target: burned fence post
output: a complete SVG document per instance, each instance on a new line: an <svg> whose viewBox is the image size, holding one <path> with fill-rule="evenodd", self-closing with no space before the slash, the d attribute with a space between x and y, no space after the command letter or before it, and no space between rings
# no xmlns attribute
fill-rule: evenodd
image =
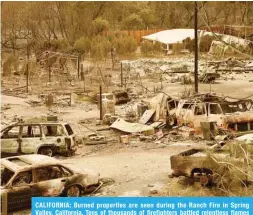
<svg viewBox="0 0 253 215"><path fill-rule="evenodd" d="M49 53L47 50L46 55L46 57L47 61L46 59L48 70L48 74L49 82L51 82L51 66L49 60Z"/></svg>
<svg viewBox="0 0 253 215"><path fill-rule="evenodd" d="M81 74L80 72L81 77L81 81L83 81L84 86L83 90L84 88L84 93L85 91L85 75L84 71L83 64L81 64Z"/></svg>
<svg viewBox="0 0 253 215"><path fill-rule="evenodd" d="M102 111L103 111L102 102L102 87L100 84L100 94L99 98L100 102L99 100L100 104L100 120L102 121L103 120L103 116Z"/></svg>
<svg viewBox="0 0 253 215"><path fill-rule="evenodd" d="M80 74L80 55L78 55L77 58L77 74L79 80Z"/></svg>
<svg viewBox="0 0 253 215"><path fill-rule="evenodd" d="M51 82L51 66L48 67L49 73L49 82Z"/></svg>

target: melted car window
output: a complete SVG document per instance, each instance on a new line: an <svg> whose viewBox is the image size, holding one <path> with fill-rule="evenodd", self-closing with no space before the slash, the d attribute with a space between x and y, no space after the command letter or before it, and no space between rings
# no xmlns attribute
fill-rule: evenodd
<svg viewBox="0 0 253 215"><path fill-rule="evenodd" d="M40 128L38 125L34 125L30 126L31 125L27 126L23 126L22 133L22 137L27 138L37 137L41 137L41 133Z"/></svg>
<svg viewBox="0 0 253 215"><path fill-rule="evenodd" d="M69 124L66 124L65 127L68 133L68 135L70 135L74 134L72 129Z"/></svg>
<svg viewBox="0 0 253 215"><path fill-rule="evenodd" d="M44 167L36 169L36 171L37 181L40 182L54 179L61 178L65 175L64 174L61 169L57 166L46 166L48 167Z"/></svg>
<svg viewBox="0 0 253 215"><path fill-rule="evenodd" d="M63 126L61 125L43 125L43 131L46 137L47 136L63 136L65 135Z"/></svg>
<svg viewBox="0 0 253 215"><path fill-rule="evenodd" d="M70 176L73 174L66 168L62 166L61 167L62 171L65 177Z"/></svg>
<svg viewBox="0 0 253 215"><path fill-rule="evenodd" d="M8 129L5 131L4 132L1 138L7 139L14 138L18 138L19 134L20 126L15 126L13 127L12 127Z"/></svg>
<svg viewBox="0 0 253 215"><path fill-rule="evenodd" d="M184 105L183 103L182 109L192 109L190 108L194 105L191 103L185 103Z"/></svg>
<svg viewBox="0 0 253 215"><path fill-rule="evenodd" d="M12 186L19 186L30 185L28 184L32 183L32 171L30 170L31 171L20 172L15 178L12 183Z"/></svg>
<svg viewBox="0 0 253 215"><path fill-rule="evenodd" d="M220 108L218 104L210 104L210 114L222 114L221 108Z"/></svg>
<svg viewBox="0 0 253 215"><path fill-rule="evenodd" d="M205 113L205 109L204 105L198 104L200 105L196 105L195 108L194 115L204 115Z"/></svg>
<svg viewBox="0 0 253 215"><path fill-rule="evenodd" d="M1 166L1 186L3 186L7 184L13 176L14 174L14 172L8 169L3 166Z"/></svg>

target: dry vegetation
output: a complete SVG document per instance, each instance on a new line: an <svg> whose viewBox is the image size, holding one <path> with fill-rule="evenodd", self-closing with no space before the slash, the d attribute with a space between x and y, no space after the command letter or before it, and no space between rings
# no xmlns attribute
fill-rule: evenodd
<svg viewBox="0 0 253 215"><path fill-rule="evenodd" d="M86 54L90 52L98 58L105 57L109 48L116 47L119 54L130 54L136 51L137 44L132 37L115 33L124 30L168 29L175 28L193 28L194 6L194 2L17 2L2 2L2 12L1 16L2 26L2 35L1 45L3 51L13 52L14 56L21 52L26 54L27 42L31 53L38 54L49 49L72 53ZM206 27L206 25L252 25L253 21L253 2L199 2L199 27ZM145 55L159 51L160 47L152 47L147 42L142 48ZM109 34L105 35L104 32L115 32ZM200 46L203 51L207 48ZM207 43L211 40L206 37Z"/></svg>

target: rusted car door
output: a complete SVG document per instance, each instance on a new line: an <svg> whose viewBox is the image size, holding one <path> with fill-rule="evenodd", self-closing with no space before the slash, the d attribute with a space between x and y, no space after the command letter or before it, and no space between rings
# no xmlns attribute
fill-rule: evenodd
<svg viewBox="0 0 253 215"><path fill-rule="evenodd" d="M11 126L2 131L1 136L1 152L5 154L15 154L19 153L21 145L20 147L21 140L20 137L20 126L18 125L15 126Z"/></svg>
<svg viewBox="0 0 253 215"><path fill-rule="evenodd" d="M7 191L8 205L8 210L12 210L16 208L23 208L31 205L31 198L35 196L36 196L36 190L33 177L32 170L28 170L30 171L24 171L17 174L14 178L10 186Z"/></svg>
<svg viewBox="0 0 253 215"><path fill-rule="evenodd" d="M219 126L222 126L224 122L224 115L221 107L220 104L216 103L209 103L208 106L208 121L212 121L217 122L218 127Z"/></svg>
<svg viewBox="0 0 253 215"><path fill-rule="evenodd" d="M42 137L41 126L39 125L23 125L21 131L21 152L27 154L33 153L37 153L38 146L42 144Z"/></svg>
<svg viewBox="0 0 253 215"><path fill-rule="evenodd" d="M180 101L176 110L176 114L178 125L180 126L184 124L188 125L188 124L192 122L193 116L193 111L192 109L193 103L187 102L183 100L181 101Z"/></svg>
<svg viewBox="0 0 253 215"><path fill-rule="evenodd" d="M193 115L194 113L193 121L193 125L196 133L201 133L201 126L200 122L206 121L207 119L207 112L205 103L196 103L193 107Z"/></svg>
<svg viewBox="0 0 253 215"><path fill-rule="evenodd" d="M65 130L63 126L64 125L59 124L55 124L49 125L51 124L45 124L47 125L42 125L42 131L43 135L42 140L44 144L50 144L59 145L61 147L65 147L65 139L66 135Z"/></svg>
<svg viewBox="0 0 253 215"><path fill-rule="evenodd" d="M39 191L38 195L41 196L57 196L61 195L69 176L71 175L71 173L64 169L64 170L58 165L53 165L51 166L41 167L35 169L36 175L36 180L37 182L36 186L38 191Z"/></svg>

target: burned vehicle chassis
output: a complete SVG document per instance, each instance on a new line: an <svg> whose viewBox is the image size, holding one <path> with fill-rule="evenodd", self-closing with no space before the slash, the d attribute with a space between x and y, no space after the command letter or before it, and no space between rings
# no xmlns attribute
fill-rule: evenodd
<svg viewBox="0 0 253 215"><path fill-rule="evenodd" d="M175 155L171 156L170 160L171 164L172 174L173 177L185 176L189 185L191 185L195 182L199 182L203 186L213 185L217 185L221 182L219 181L222 177L220 173L225 174L227 166L226 165L222 166L220 164L224 159L227 164L231 163L235 163L239 170L244 164L245 160L235 156L231 154L230 150L223 150L219 147L214 150L209 150L198 148L194 148L180 153ZM238 176L243 184L253 183L253 177L248 178L247 174L241 172ZM248 149L252 150L253 148L250 144ZM250 165L246 168L252 168L252 164L248 164Z"/></svg>

